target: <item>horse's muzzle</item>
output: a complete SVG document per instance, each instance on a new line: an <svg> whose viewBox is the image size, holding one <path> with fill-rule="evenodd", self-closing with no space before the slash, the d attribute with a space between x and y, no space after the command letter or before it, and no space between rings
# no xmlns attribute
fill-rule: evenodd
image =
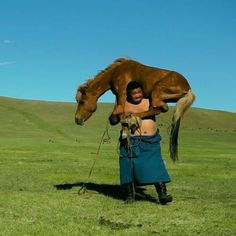
<svg viewBox="0 0 236 236"><path fill-rule="evenodd" d="M81 127L84 123L84 119L75 117L75 122L77 125L81 125Z"/></svg>

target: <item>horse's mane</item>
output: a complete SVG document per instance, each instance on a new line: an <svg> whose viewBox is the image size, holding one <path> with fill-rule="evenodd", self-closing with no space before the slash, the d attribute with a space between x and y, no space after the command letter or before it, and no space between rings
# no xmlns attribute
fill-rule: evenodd
<svg viewBox="0 0 236 236"><path fill-rule="evenodd" d="M132 59L124 58L119 58L117 59L111 64L103 70L98 73L94 78L87 80L84 84L80 85L77 91L83 93L85 93L88 88L92 86L94 82L98 80L104 76L112 70L121 64L127 61L131 60Z"/></svg>

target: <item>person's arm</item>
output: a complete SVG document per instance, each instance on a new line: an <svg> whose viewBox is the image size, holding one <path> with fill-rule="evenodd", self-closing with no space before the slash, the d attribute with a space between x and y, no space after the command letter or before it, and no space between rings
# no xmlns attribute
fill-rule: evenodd
<svg viewBox="0 0 236 236"><path fill-rule="evenodd" d="M159 114L161 113L160 109L156 108L151 108L147 111L137 113L133 113L133 115L138 116L142 119L150 116L154 116Z"/></svg>
<svg viewBox="0 0 236 236"><path fill-rule="evenodd" d="M134 113L133 115L138 116L142 119L147 117L152 116L158 115L163 112L167 112L168 110L169 109L167 104L165 102L165 106L159 107L150 107L148 111L146 111L138 113Z"/></svg>

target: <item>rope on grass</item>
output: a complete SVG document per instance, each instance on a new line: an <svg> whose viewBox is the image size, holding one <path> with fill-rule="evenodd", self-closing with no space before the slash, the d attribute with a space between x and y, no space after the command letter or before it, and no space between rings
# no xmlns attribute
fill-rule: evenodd
<svg viewBox="0 0 236 236"><path fill-rule="evenodd" d="M93 170L96 162L98 158L101 147L102 144L105 143L109 143L111 138L108 132L109 120L107 120L106 126L101 138L96 154L95 158L94 159L88 175L87 180L89 180L91 176ZM87 190L86 183L83 183L81 187L78 191L78 195L84 194Z"/></svg>

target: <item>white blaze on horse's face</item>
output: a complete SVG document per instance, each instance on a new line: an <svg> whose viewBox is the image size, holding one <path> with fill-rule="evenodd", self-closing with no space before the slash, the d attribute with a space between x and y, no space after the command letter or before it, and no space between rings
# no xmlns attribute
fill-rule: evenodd
<svg viewBox="0 0 236 236"><path fill-rule="evenodd" d="M75 115L75 120L76 124L81 125L83 125L85 121L89 119L92 114L96 111L97 107L97 97L91 94L87 93L82 93L79 91L78 90L76 97L76 99L78 104L77 109Z"/></svg>

